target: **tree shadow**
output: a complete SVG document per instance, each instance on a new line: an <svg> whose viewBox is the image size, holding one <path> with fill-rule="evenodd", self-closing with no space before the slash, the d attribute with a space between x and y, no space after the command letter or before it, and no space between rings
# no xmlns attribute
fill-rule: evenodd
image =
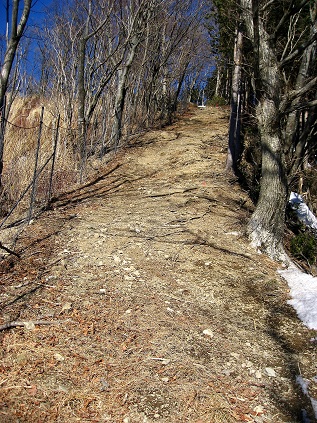
<svg viewBox="0 0 317 423"><path fill-rule="evenodd" d="M302 352L313 348L310 339L312 335L310 330L304 327L299 320L294 309L286 303L287 299L282 296L281 293L283 282L277 275L279 282L275 281L277 285L271 286L263 286L263 280L258 284L251 280L247 281L245 287L246 297L253 298L259 306L264 307L267 314L265 321L266 331L267 335L271 338L281 351L285 365L283 368L286 377L291 381L293 390L296 396L291 400L282 398L278 378L271 391L271 398L280 410L287 413L293 419L292 422L299 422L316 421L310 400L303 392L296 379L300 374L301 371L298 359L298 354ZM288 332L282 329L283 323L288 325ZM296 331L293 329L296 325Z"/></svg>

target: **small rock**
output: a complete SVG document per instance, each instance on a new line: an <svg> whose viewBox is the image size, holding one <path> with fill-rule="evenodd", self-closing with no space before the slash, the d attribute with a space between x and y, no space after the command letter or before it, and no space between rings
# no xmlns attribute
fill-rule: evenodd
<svg viewBox="0 0 317 423"><path fill-rule="evenodd" d="M238 359L239 359L240 355L241 354L237 353L231 352L230 355L235 358Z"/></svg>
<svg viewBox="0 0 317 423"><path fill-rule="evenodd" d="M205 329L204 331L203 329L203 334L210 337L211 338L213 338L214 335L211 329Z"/></svg>
<svg viewBox="0 0 317 423"><path fill-rule="evenodd" d="M101 378L100 381L101 384L100 391L105 391L109 389L110 387L109 383L103 378Z"/></svg>
<svg viewBox="0 0 317 423"><path fill-rule="evenodd" d="M68 389L64 386L62 385L58 385L57 391L61 392L68 393Z"/></svg>
<svg viewBox="0 0 317 423"><path fill-rule="evenodd" d="M25 329L30 330L34 330L35 328L35 324L33 322L27 321L25 322L23 322Z"/></svg>
<svg viewBox="0 0 317 423"><path fill-rule="evenodd" d="M119 264L121 262L121 258L115 255L113 256L113 260L115 264Z"/></svg>
<svg viewBox="0 0 317 423"><path fill-rule="evenodd" d="M257 370L254 375L256 377L254 378L261 379L262 377L262 372L259 370Z"/></svg>
<svg viewBox="0 0 317 423"><path fill-rule="evenodd" d="M72 303L68 302L66 302L62 307L61 312L59 313L64 313L62 312L68 311L72 309Z"/></svg>
<svg viewBox="0 0 317 423"><path fill-rule="evenodd" d="M164 377L161 379L163 383L164 381L165 383L169 382L169 378L168 377Z"/></svg>
<svg viewBox="0 0 317 423"><path fill-rule="evenodd" d="M259 405L257 406L255 406L253 410L256 414L257 415L262 414L264 413L264 409L263 406Z"/></svg>
<svg viewBox="0 0 317 423"><path fill-rule="evenodd" d="M127 275L124 275L124 280L127 281L134 281L135 279L135 277L130 275L131 276Z"/></svg>
<svg viewBox="0 0 317 423"><path fill-rule="evenodd" d="M65 360L65 359L61 354L57 353L55 353L54 356L55 360L61 362Z"/></svg>
<svg viewBox="0 0 317 423"><path fill-rule="evenodd" d="M274 369L270 367L266 367L265 370L266 374L270 377L275 377L277 376L275 371Z"/></svg>

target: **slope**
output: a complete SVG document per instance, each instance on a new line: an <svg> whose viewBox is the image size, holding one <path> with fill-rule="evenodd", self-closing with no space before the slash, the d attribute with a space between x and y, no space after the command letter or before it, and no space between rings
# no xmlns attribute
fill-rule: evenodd
<svg viewBox="0 0 317 423"><path fill-rule="evenodd" d="M228 117L226 110L211 108L204 110L192 110L173 125L163 130L152 131L136 139L88 183L55 199L52 210L46 212L27 229L19 239L17 247L22 256L21 260L8 258L2 262L1 294L2 322L17 322L0 333L2 343L0 392L1 396L0 422L111 422L115 423L164 422L216 423L221 422L299 422L312 415L309 402L295 381L298 374L311 381L311 395L316 397L316 344L310 340L317 335L303 326L288 303L288 286L277 276L277 264L250 248L242 230L252 208L251 202L236 182L224 174Z"/></svg>

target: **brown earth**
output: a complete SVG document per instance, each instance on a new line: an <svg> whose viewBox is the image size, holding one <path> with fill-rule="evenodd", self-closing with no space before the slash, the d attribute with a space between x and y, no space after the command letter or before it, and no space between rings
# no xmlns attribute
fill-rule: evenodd
<svg viewBox="0 0 317 423"><path fill-rule="evenodd" d="M298 374L310 381L311 396L317 397L316 370L316 345L310 340L317 335L303 326L288 303L288 286L276 273L278 265L252 249L243 234L244 225L253 208L248 196L235 181L224 174L228 118L226 110L212 108L204 110L193 110L169 128L150 132L136 140L84 187L67 193L55 200L53 209L44 213L22 233L16 246L22 259L7 256L2 260L0 292L2 314L0 324L12 323L8 329L1 328L0 422L106 422L121 423L158 422L171 423L304 422L303 408L314 421L309 402L295 381Z"/></svg>

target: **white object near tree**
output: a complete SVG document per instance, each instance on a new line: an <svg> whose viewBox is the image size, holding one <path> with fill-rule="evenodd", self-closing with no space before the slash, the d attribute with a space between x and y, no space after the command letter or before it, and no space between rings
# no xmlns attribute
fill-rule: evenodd
<svg viewBox="0 0 317 423"><path fill-rule="evenodd" d="M294 192L291 192L289 202L293 210L295 210L297 214L298 218L304 225L309 227L314 230L317 230L317 219L315 215L313 214L305 203L301 195L298 194Z"/></svg>

